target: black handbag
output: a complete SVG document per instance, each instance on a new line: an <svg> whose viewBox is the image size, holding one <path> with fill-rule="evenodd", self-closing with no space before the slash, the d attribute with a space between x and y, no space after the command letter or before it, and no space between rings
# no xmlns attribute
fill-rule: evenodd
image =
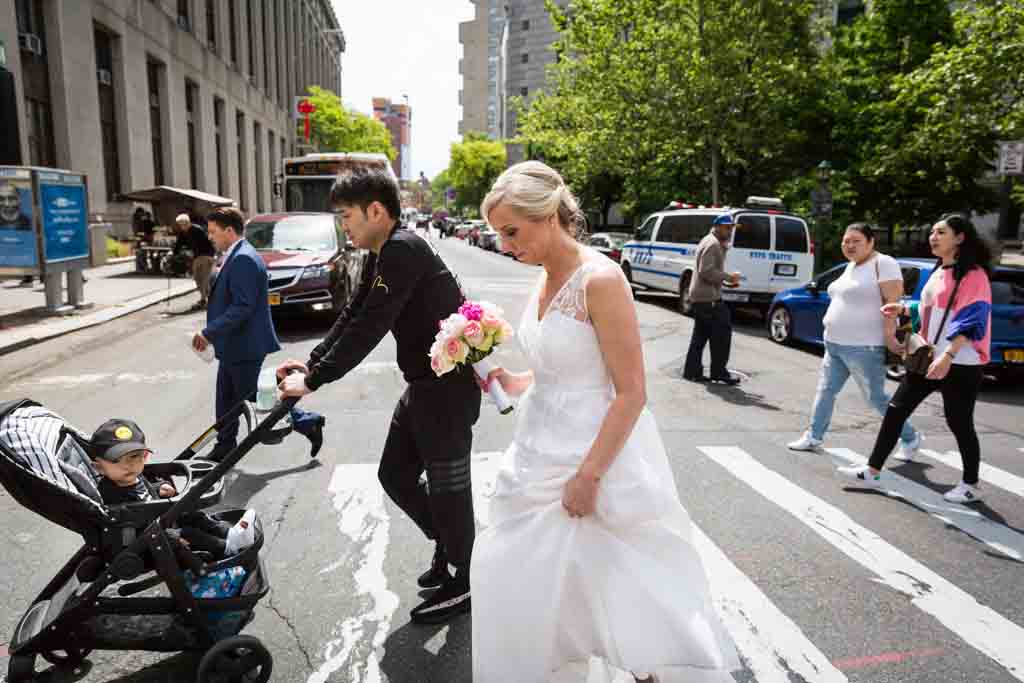
<svg viewBox="0 0 1024 683"><path fill-rule="evenodd" d="M929 369L934 359L935 347L941 337L950 313L953 307L958 289L962 278L956 279L952 295L935 336L934 342L930 343L922 334L915 332L909 335L906 342L906 348L904 356L904 367L908 373L923 376L927 375Z"/></svg>

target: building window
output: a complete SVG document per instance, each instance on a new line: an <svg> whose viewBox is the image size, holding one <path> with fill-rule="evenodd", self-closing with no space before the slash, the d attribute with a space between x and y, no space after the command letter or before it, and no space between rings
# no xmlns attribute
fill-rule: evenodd
<svg viewBox="0 0 1024 683"><path fill-rule="evenodd" d="M262 17L262 34L263 40L262 44L263 50L262 50L264 73L263 85L265 91L269 94L271 89L270 70L270 52L272 49L269 33L269 25L268 4L271 0L264 0L261 7Z"/></svg>
<svg viewBox="0 0 1024 683"><path fill-rule="evenodd" d="M528 87L524 86L520 88L520 96L525 97L529 96L528 95Z"/></svg>
<svg viewBox="0 0 1024 683"><path fill-rule="evenodd" d="M28 144L28 160L31 165L53 167L57 165L56 161L51 99L50 94L43 2L39 0L15 0L17 32L27 36L20 53L22 69L23 93L25 104Z"/></svg>
<svg viewBox="0 0 1024 683"><path fill-rule="evenodd" d="M256 77L256 40L255 42L256 33L254 23L254 8L251 2L247 5L247 12L248 62L248 72L251 82L255 83Z"/></svg>
<svg viewBox="0 0 1024 683"><path fill-rule="evenodd" d="M189 7L191 0L177 0L177 19L179 27L186 31L191 31L190 11L190 7Z"/></svg>
<svg viewBox="0 0 1024 683"><path fill-rule="evenodd" d="M196 111L198 95L198 88L196 84L186 78L185 85L186 119L188 156L189 161L190 187L198 189L197 148L196 132L198 120L198 112Z"/></svg>
<svg viewBox="0 0 1024 683"><path fill-rule="evenodd" d="M219 195L226 196L225 160L224 137L224 121L225 103L221 98L214 97L214 127L215 149L217 176L217 191Z"/></svg>
<svg viewBox="0 0 1024 683"><path fill-rule="evenodd" d="M267 130L267 147L268 175L271 188L271 196L268 201L268 210L273 210L273 193L272 189L276 170L281 166L279 158L275 160L276 140L276 136L272 130Z"/></svg>
<svg viewBox="0 0 1024 683"><path fill-rule="evenodd" d="M121 191L116 112L116 100L112 76L115 45L115 36L96 26L94 32L95 57L97 67L98 93L100 116L101 136L107 194L108 199L117 200Z"/></svg>
<svg viewBox="0 0 1024 683"><path fill-rule="evenodd" d="M529 62L529 54L524 52L521 56L521 62L525 64Z"/></svg>
<svg viewBox="0 0 1024 683"><path fill-rule="evenodd" d="M229 51L231 63L237 66L238 62L237 45L237 24L238 20L237 9L237 0L228 0L229 47ZM212 2L215 0L208 0Z"/></svg>
<svg viewBox="0 0 1024 683"><path fill-rule="evenodd" d="M206 4L206 23L207 43L210 49L215 53L217 52L218 32L216 5L218 0L205 0Z"/></svg>
<svg viewBox="0 0 1024 683"><path fill-rule="evenodd" d="M262 132L260 124L254 121L253 126L254 155L256 187L256 212L263 212L265 205L264 174L264 155L262 152Z"/></svg>
<svg viewBox="0 0 1024 683"><path fill-rule="evenodd" d="M530 28L530 19L526 19L522 21L521 28L522 31L528 31Z"/></svg>
<svg viewBox="0 0 1024 683"><path fill-rule="evenodd" d="M153 169L154 185L160 185L165 183L162 132L162 110L161 83L163 75L163 64L150 60L147 64L148 91L151 134L151 142L153 158Z"/></svg>
<svg viewBox="0 0 1024 683"><path fill-rule="evenodd" d="M236 115L236 129L239 185L239 206L243 211L248 209L247 192L248 166L246 162L244 141L245 137L245 114L239 111Z"/></svg>

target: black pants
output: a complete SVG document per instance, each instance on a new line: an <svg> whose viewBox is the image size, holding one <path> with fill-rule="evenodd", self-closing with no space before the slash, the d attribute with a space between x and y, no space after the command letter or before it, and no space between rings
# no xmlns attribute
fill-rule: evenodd
<svg viewBox="0 0 1024 683"><path fill-rule="evenodd" d="M468 568L475 536L475 525L471 485L470 461L472 444L472 428L479 416L481 394L470 369L464 367L436 379L430 378L410 384L396 406L379 467L378 477L386 493L420 528L428 538L439 541L444 547L450 563L461 569ZM425 470L426 482L420 480Z"/></svg>
<svg viewBox="0 0 1024 683"><path fill-rule="evenodd" d="M239 402L255 395L257 389L258 379L263 359L259 360L232 364L219 363L216 384L216 416L218 420ZM217 435L217 447L220 452L225 453L235 447L237 442L238 420L236 419L222 428Z"/></svg>
<svg viewBox="0 0 1024 683"><path fill-rule="evenodd" d="M908 372L889 403L868 466L881 470L888 456L895 446L905 422L923 400L935 391L941 391L946 421L956 440L963 462L963 482L972 485L977 484L980 461L980 447L973 420L975 406L983 376L983 367L954 364L945 378L941 380L931 380Z"/></svg>
<svg viewBox="0 0 1024 683"><path fill-rule="evenodd" d="M729 377L727 366L731 345L731 314L727 305L721 301L712 303L693 303L692 307L695 323L684 367L684 377L695 378L703 374L702 362L704 347L710 342L711 365L709 375L713 378Z"/></svg>

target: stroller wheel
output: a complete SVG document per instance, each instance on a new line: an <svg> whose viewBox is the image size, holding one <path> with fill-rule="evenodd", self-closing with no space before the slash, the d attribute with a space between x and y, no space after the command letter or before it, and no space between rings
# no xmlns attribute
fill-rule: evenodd
<svg viewBox="0 0 1024 683"><path fill-rule="evenodd" d="M70 647L61 650L45 651L39 653L46 661L55 666L65 668L69 668L76 667L84 661L92 651L91 649L81 649Z"/></svg>
<svg viewBox="0 0 1024 683"><path fill-rule="evenodd" d="M8 683L32 683L35 679L35 656L25 655L12 655L9 661L7 679Z"/></svg>
<svg viewBox="0 0 1024 683"><path fill-rule="evenodd" d="M203 655L198 669L197 683L267 683L271 676L273 665L272 658L269 652L257 638L250 636L235 636L219 641Z"/></svg>

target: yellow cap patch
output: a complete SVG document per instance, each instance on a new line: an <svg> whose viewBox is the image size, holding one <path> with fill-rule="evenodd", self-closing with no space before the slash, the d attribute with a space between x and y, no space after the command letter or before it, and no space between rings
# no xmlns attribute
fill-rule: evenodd
<svg viewBox="0 0 1024 683"><path fill-rule="evenodd" d="M126 426L119 426L115 431L115 437L121 440L128 440L133 437L133 433L131 429Z"/></svg>

